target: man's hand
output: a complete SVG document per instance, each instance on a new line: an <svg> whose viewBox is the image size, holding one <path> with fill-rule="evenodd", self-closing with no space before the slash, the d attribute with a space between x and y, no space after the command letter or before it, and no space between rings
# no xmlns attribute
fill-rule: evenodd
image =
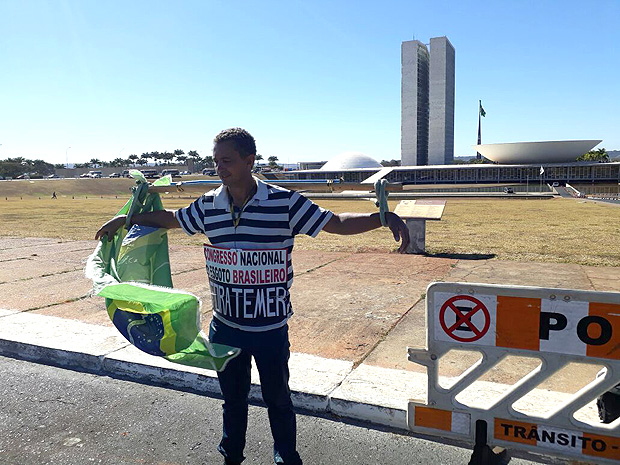
<svg viewBox="0 0 620 465"><path fill-rule="evenodd" d="M410 242L410 238L409 231L406 225L403 221L399 216L392 212L386 212L385 216L387 224L387 227L389 227L393 234L395 241L401 240L401 244L398 250L399 253L405 253L408 247Z"/></svg>
<svg viewBox="0 0 620 465"><path fill-rule="evenodd" d="M111 241L114 235L119 228L123 227L126 221L126 215L121 215L111 219L103 225L101 227L96 233L95 238L97 240L101 239L103 236L107 236L108 241Z"/></svg>
<svg viewBox="0 0 620 465"><path fill-rule="evenodd" d="M174 211L164 210L160 210L144 213L136 214L131 217L131 224L136 226L136 224L158 228L164 228L169 229L180 228L180 225L175 216ZM97 232L94 239L99 239L106 235L107 235L109 241L111 241L116 231L124 225L126 221L126 215L119 215L104 224Z"/></svg>

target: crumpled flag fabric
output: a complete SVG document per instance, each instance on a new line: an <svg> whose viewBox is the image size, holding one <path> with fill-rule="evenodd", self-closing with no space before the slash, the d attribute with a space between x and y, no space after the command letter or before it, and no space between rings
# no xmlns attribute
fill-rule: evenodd
<svg viewBox="0 0 620 465"><path fill-rule="evenodd" d="M88 258L85 273L93 282L93 293L104 297L108 314L113 323L125 338L140 350L155 356L161 356L175 363L221 371L226 367L227 362L239 354L240 349L220 344L210 343L201 328L200 300L191 293L173 289L169 260L167 234L165 229L135 225L128 231L121 227L109 242L106 237L102 238L92 255ZM133 197L119 210L118 215L130 215L164 209L158 193L148 193L148 183L139 171L133 169L131 173L138 183L133 189ZM154 185L169 185L172 179L168 176L155 181Z"/></svg>

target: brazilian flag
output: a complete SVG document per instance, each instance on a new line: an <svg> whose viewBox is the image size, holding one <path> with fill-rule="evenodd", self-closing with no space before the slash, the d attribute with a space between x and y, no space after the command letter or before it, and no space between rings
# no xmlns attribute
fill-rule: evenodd
<svg viewBox="0 0 620 465"><path fill-rule="evenodd" d="M125 338L139 349L151 355L160 356L177 363L220 371L224 369L228 361L239 354L239 349L220 344L210 343L201 328L199 299L192 294L173 288L169 260L167 234L165 229L134 225L130 229L120 228L110 242L104 236L87 262L86 274L93 282L94 294L104 297L108 314L112 322ZM141 172L132 169L131 174L136 181L132 197L117 214L129 216L164 209L158 193L148 193L148 184ZM171 185L171 177L167 176L156 181L153 185Z"/></svg>

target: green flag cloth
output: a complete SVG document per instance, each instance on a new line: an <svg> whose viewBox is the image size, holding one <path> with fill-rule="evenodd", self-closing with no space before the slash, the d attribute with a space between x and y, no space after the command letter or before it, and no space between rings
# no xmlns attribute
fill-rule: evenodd
<svg viewBox="0 0 620 465"><path fill-rule="evenodd" d="M484 109L481 104L481 102L479 102L479 112L482 117L485 117L486 115L486 113Z"/></svg>
<svg viewBox="0 0 620 465"><path fill-rule="evenodd" d="M221 371L226 367L227 362L239 354L240 349L209 342L205 333L201 329L199 299L190 293L173 289L168 250L167 231L163 229L134 225L130 229L120 228L110 242L104 236L87 262L85 273L93 282L93 292L104 298L109 317L124 337L140 350L155 356L161 356L175 363ZM130 173L136 181L132 197L119 211L117 215L128 215L127 225L132 214L163 210L160 194L148 192L148 184L142 173L132 169ZM171 176L166 176L156 181L154 185L171 185Z"/></svg>

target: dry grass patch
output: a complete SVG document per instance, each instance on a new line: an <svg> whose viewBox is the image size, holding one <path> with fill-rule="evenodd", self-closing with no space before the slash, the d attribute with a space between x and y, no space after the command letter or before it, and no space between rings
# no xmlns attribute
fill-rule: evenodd
<svg viewBox="0 0 620 465"><path fill-rule="evenodd" d="M491 254L500 259L511 260L572 263L599 266L620 266L620 208L612 205L568 199L540 200L523 200L449 199L442 220L427 222L427 249L430 254L467 255ZM99 226L118 211L127 199L127 195L101 197L90 191L88 199L72 194L60 194L59 200L51 200L48 195L39 199L35 196L5 200L0 189L0 236L49 237L76 240L92 239ZM383 252L395 251L397 246L388 230L383 228L362 235L340 236L324 233L313 239L302 236L295 242L297 249L362 252L372 251ZM368 200L319 200L319 205L337 212L376 212L376 207ZM203 244L204 237L188 237L178 230L171 231L171 244ZM163 195L165 208L173 209L187 205L193 199L188 194L183 197ZM390 202L390 208L394 209L396 202ZM84 180L91 183L98 180Z"/></svg>
<svg viewBox="0 0 620 465"><path fill-rule="evenodd" d="M426 245L429 254L468 255L494 255L499 259L509 260L572 263L597 266L620 266L620 249L617 245L620 238L620 207L606 204L557 198L552 200L466 199L448 199L442 221L427 221ZM306 249L366 251L371 250L392 251L397 248L388 231L381 229L364 235L345 237L321 233L315 240L303 237L296 243ZM333 201L318 201L322 206L336 212L353 211L375 211L374 206L368 201ZM390 209L395 208L395 202L390 202Z"/></svg>
<svg viewBox="0 0 620 465"><path fill-rule="evenodd" d="M497 258L509 260L574 263L597 266L620 266L620 249L617 244L620 238L620 207L609 204L558 198L551 200L448 200L442 222L427 222L427 242L430 253L485 254L496 254Z"/></svg>

